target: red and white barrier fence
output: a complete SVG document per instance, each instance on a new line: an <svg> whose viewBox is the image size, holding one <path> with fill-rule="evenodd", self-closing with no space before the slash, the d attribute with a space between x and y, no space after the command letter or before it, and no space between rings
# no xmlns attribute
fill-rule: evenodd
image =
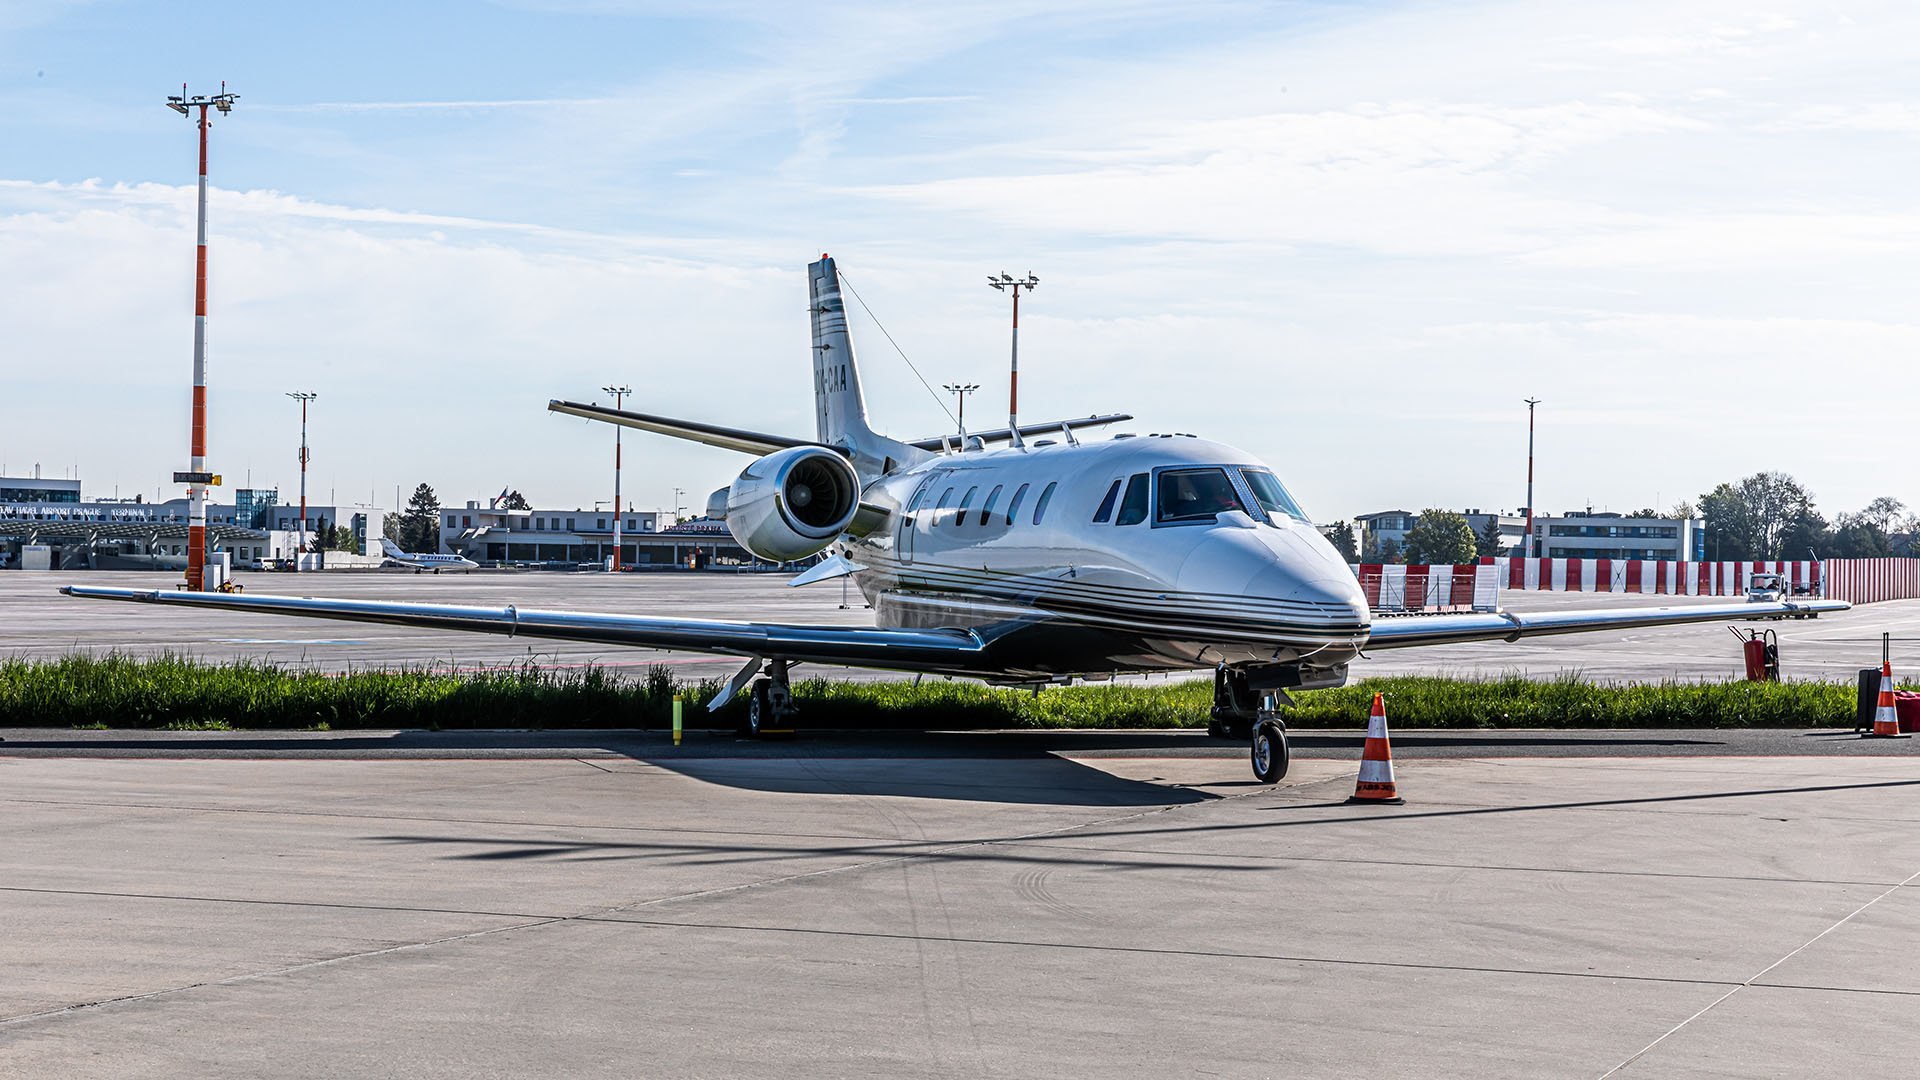
<svg viewBox="0 0 1920 1080"><path fill-rule="evenodd" d="M1797 593L1819 595L1858 604L1920 597L1920 558L1891 558L1783 561L1691 562L1594 558L1540 558L1500 557L1475 565L1363 564L1353 567L1371 606L1378 611L1411 611L1498 610L1498 589L1716 596L1744 596L1755 573L1777 573L1787 578Z"/></svg>
<svg viewBox="0 0 1920 1080"><path fill-rule="evenodd" d="M1717 596L1744 595L1754 573L1777 573L1788 577L1795 589L1820 589L1822 563L1813 561L1742 561L1690 562L1596 558L1526 558L1513 557L1490 560L1502 568L1502 582L1507 589Z"/></svg>
<svg viewBox="0 0 1920 1080"><path fill-rule="evenodd" d="M1498 611L1498 593L1501 581L1499 568L1488 564L1435 565L1361 564L1354 568L1370 607L1377 612L1412 611Z"/></svg>
<svg viewBox="0 0 1920 1080"><path fill-rule="evenodd" d="M1826 596L1858 604L1890 600L1920 598L1920 558L1887 558L1828 560L1826 564Z"/></svg>

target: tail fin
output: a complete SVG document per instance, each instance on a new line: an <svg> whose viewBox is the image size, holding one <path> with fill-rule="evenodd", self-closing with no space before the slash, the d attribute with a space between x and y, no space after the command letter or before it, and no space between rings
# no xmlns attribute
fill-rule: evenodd
<svg viewBox="0 0 1920 1080"><path fill-rule="evenodd" d="M813 370L818 442L849 450L863 479L873 478L925 455L921 450L874 433L868 422L859 373L848 328L838 275L833 260L825 255L808 267L812 319Z"/></svg>
<svg viewBox="0 0 1920 1080"><path fill-rule="evenodd" d="M382 537L380 542L383 555L390 557L398 557L405 554L390 538Z"/></svg>

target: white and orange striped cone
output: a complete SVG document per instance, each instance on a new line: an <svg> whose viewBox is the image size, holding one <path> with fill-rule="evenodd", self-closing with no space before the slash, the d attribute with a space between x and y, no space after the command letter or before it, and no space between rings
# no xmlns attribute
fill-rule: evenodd
<svg viewBox="0 0 1920 1080"><path fill-rule="evenodd" d="M1376 693L1373 700L1355 793L1347 802L1386 805L1402 805L1406 801L1398 796L1394 776L1383 698L1380 693Z"/></svg>
<svg viewBox="0 0 1920 1080"><path fill-rule="evenodd" d="M1871 731L1863 734L1863 737L1886 738L1899 738L1908 737L1900 732L1894 696L1890 662L1883 662L1881 681L1876 711Z"/></svg>

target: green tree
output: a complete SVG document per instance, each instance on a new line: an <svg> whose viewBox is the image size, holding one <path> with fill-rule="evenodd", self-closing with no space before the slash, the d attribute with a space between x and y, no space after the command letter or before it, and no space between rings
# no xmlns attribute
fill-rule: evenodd
<svg viewBox="0 0 1920 1080"><path fill-rule="evenodd" d="M1329 539L1344 561L1350 564L1359 562L1359 555L1355 538L1351 525L1345 519L1334 523L1328 532Z"/></svg>
<svg viewBox="0 0 1920 1080"><path fill-rule="evenodd" d="M1472 562L1476 556L1477 545L1475 535L1463 516L1449 511L1429 509L1422 512L1414 527L1407 534L1405 553L1408 563L1455 564Z"/></svg>
<svg viewBox="0 0 1920 1080"><path fill-rule="evenodd" d="M327 551L335 548L333 531L327 519L319 519L311 524L310 539L310 548L315 551Z"/></svg>
<svg viewBox="0 0 1920 1080"><path fill-rule="evenodd" d="M1832 556L1838 558L1869 558L1890 556L1893 552L1890 537L1874 522L1866 519L1864 515L1843 515L1840 526L1834 533L1831 549Z"/></svg>
<svg viewBox="0 0 1920 1080"><path fill-rule="evenodd" d="M400 547L409 552L433 553L439 550L438 538L440 505L433 489L427 483L420 483L409 499L406 511L402 516Z"/></svg>
<svg viewBox="0 0 1920 1080"><path fill-rule="evenodd" d="M1889 496L1880 496L1871 501L1856 517L1876 527L1883 533L1891 534L1904 521L1906 508L1903 502Z"/></svg>
<svg viewBox="0 0 1920 1080"><path fill-rule="evenodd" d="M1490 515L1484 529L1477 539L1476 554L1482 557L1497 557L1503 554L1504 536L1501 531L1498 515Z"/></svg>
<svg viewBox="0 0 1920 1080"><path fill-rule="evenodd" d="M532 509L531 505L521 492L516 489L510 492L502 504L502 509L517 511L523 511Z"/></svg>
<svg viewBox="0 0 1920 1080"><path fill-rule="evenodd" d="M336 526L333 531L334 537L333 542L335 549L345 552L359 553L359 543L353 532L352 528L348 526Z"/></svg>
<svg viewBox="0 0 1920 1080"><path fill-rule="evenodd" d="M1706 519L1708 558L1718 560L1782 559L1783 541L1789 538L1790 528L1796 538L1814 513L1811 496L1786 473L1761 471L1734 484L1723 483L1700 498L1700 511Z"/></svg>

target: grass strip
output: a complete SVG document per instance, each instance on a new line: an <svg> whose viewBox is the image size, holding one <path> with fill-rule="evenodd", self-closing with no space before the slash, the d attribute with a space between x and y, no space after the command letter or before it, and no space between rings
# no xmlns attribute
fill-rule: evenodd
<svg viewBox="0 0 1920 1080"><path fill-rule="evenodd" d="M136 656L67 656L55 661L0 660L0 726L102 727L193 730L411 728L662 728L669 725L673 698L686 697L688 726L734 726L740 714L738 701L714 717L704 707L720 691L720 680L680 681L666 667L649 667L636 676L598 667L543 669L532 664L459 672L429 668L386 668L331 674L252 661L211 664L180 655ZM1856 691L1851 684L1819 681L1608 683L1570 674L1544 681L1513 675L1489 680L1402 676L1363 680L1349 687L1300 693L1286 718L1293 727L1363 726L1374 691L1385 693L1391 722L1398 727L1696 728L1852 726ZM805 722L836 728L1176 728L1205 726L1211 701L1211 680L1203 678L1157 683L1050 687L1036 693L947 680L867 682L813 678L793 683Z"/></svg>

